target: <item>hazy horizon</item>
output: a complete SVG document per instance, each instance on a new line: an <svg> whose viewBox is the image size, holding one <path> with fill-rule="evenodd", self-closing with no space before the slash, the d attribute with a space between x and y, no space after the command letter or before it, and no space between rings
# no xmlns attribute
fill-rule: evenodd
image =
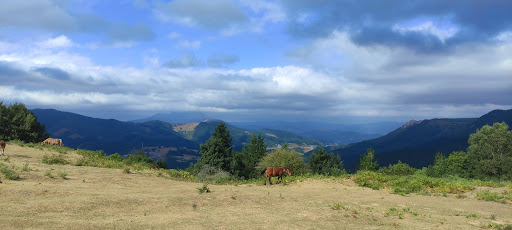
<svg viewBox="0 0 512 230"><path fill-rule="evenodd" d="M367 123L383 121L405 121L416 119L480 117L493 109L512 109L512 1L462 1L422 0L413 2L391 1L312 1L187 0L161 1L139 0L114 1L4 0L0 6L0 100L7 104L21 102L32 108L50 108L95 117L127 121L175 111L198 111L228 121L324 121L336 123Z"/></svg>

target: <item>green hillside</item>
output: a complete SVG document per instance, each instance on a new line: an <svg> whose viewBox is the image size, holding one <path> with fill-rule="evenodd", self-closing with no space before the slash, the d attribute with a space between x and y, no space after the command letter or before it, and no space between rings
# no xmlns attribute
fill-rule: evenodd
<svg viewBox="0 0 512 230"><path fill-rule="evenodd" d="M491 125L496 122L505 122L512 125L512 110L495 110L479 118L455 119L440 119L424 120L418 123L403 126L384 136L374 139L343 146L330 147L326 150L341 155L347 169L354 170L361 154L365 153L366 149L371 148L375 150L376 156L378 161L381 166L385 166L396 163L399 160L414 167L420 168L428 165L432 163L437 152L441 152L446 155L454 151L465 151L468 146L468 141L469 135L486 124Z"/></svg>

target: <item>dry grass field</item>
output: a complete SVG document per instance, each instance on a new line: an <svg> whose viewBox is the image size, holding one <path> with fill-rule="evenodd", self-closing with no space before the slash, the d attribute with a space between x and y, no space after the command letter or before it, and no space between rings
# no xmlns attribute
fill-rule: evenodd
<svg viewBox="0 0 512 230"><path fill-rule="evenodd" d="M230 185L208 185L212 192L200 194L197 190L204 184L172 180L158 175L158 171L133 171L128 174L121 169L109 169L63 165L49 165L41 163L44 154L59 154L46 150L8 145L5 156L0 157L0 162L20 174L19 180L10 180L0 174L0 229L479 229L512 224L512 204L477 200L473 191L465 194L466 198L459 199L454 195L442 196L402 195L390 194L389 190L375 190L356 186L351 179L311 179L286 185L263 186L263 180L258 184ZM68 161L77 160L79 156L72 152L64 155ZM62 179L63 172L68 174Z"/></svg>

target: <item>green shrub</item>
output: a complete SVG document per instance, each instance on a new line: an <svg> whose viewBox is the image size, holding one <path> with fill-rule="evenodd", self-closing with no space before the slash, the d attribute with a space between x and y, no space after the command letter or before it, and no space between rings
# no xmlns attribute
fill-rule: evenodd
<svg viewBox="0 0 512 230"><path fill-rule="evenodd" d="M67 175L69 175L65 172L59 172L59 177L61 177L63 179L67 179Z"/></svg>
<svg viewBox="0 0 512 230"><path fill-rule="evenodd" d="M231 180L231 175L227 172L217 168L208 165L204 165L197 175L197 178L203 181L211 181L217 184L224 183L225 183L230 180Z"/></svg>
<svg viewBox="0 0 512 230"><path fill-rule="evenodd" d="M388 167L384 167L379 169L378 172L383 173L389 175L394 175L403 176L415 174L414 173L418 170L414 168L405 163L402 163L399 159L398 163L397 163L393 165L390 164Z"/></svg>
<svg viewBox="0 0 512 230"><path fill-rule="evenodd" d="M389 181L390 177L385 175L384 174L371 171L358 171L354 176L354 181L359 185L364 187L368 187L373 189L378 190L386 187L386 183Z"/></svg>
<svg viewBox="0 0 512 230"><path fill-rule="evenodd" d="M482 200L489 201L493 201L498 202L505 203L508 201L512 201L512 196L510 192L505 191L502 193L495 192L491 192L488 190L482 190L477 193L477 199Z"/></svg>
<svg viewBox="0 0 512 230"><path fill-rule="evenodd" d="M346 173L343 167L343 163L341 160L340 156L336 156L332 154L326 154L323 148L319 147L317 151L310 156L310 159L308 164L310 169L311 169L312 173L317 174L329 175L334 176L339 176Z"/></svg>
<svg viewBox="0 0 512 230"><path fill-rule="evenodd" d="M136 153L125 158L124 163L128 165L130 165L139 164L150 168L151 167L155 165L155 161L147 156L144 152L140 151Z"/></svg>
<svg viewBox="0 0 512 230"><path fill-rule="evenodd" d="M124 160L124 156L123 158L119 153L114 153L116 154L113 154L109 156L108 155L108 159L113 161L122 162Z"/></svg>
<svg viewBox="0 0 512 230"><path fill-rule="evenodd" d="M167 169L166 171L170 178L171 177L176 179L193 180L195 179L194 175L193 175L189 172L181 170L171 169Z"/></svg>
<svg viewBox="0 0 512 230"><path fill-rule="evenodd" d="M168 165L167 167L167 162L162 160L157 160L156 163L157 166L162 169L167 169Z"/></svg>
<svg viewBox="0 0 512 230"><path fill-rule="evenodd" d="M19 179L19 174L14 170L8 167L2 163L0 163L0 171L7 179L11 180L15 180Z"/></svg>
<svg viewBox="0 0 512 230"><path fill-rule="evenodd" d="M375 158L375 151L371 148L370 148L366 150L366 154L362 154L360 157L358 166L358 170L365 171L374 171L378 170L379 166L377 161Z"/></svg>
<svg viewBox="0 0 512 230"><path fill-rule="evenodd" d="M125 167L123 171L123 173L130 174L131 173L131 169L129 167Z"/></svg>
<svg viewBox="0 0 512 230"><path fill-rule="evenodd" d="M107 157L105 153L102 151L92 151L86 150L78 149L77 148L76 153L82 156L76 163L75 166L87 166L105 168L122 168L124 165L123 161L119 161L119 157L123 157L118 154L114 154L110 156Z"/></svg>
<svg viewBox="0 0 512 230"><path fill-rule="evenodd" d="M270 153L263 157L261 161L257 165L257 169L262 170L268 167L287 167L291 169L292 175L301 175L307 172L307 168L301 154L295 151L283 148L274 151Z"/></svg>
<svg viewBox="0 0 512 230"><path fill-rule="evenodd" d="M204 183L202 187L198 188L197 188L199 193L201 194L206 193L212 192L211 191L208 187L208 183Z"/></svg>
<svg viewBox="0 0 512 230"><path fill-rule="evenodd" d="M28 163L26 163L22 166L21 170L24 171L29 171L30 169Z"/></svg>
<svg viewBox="0 0 512 230"><path fill-rule="evenodd" d="M437 153L434 160L434 164L427 168L426 173L428 176L439 177L445 177L450 175L465 178L469 178L470 174L468 154L462 151L458 151L456 152L452 152L447 158L441 153Z"/></svg>
<svg viewBox="0 0 512 230"><path fill-rule="evenodd" d="M69 163L64 159L62 155L46 155L46 154L43 156L42 163L53 165L57 164L58 165L64 165Z"/></svg>
<svg viewBox="0 0 512 230"><path fill-rule="evenodd" d="M45 176L47 176L52 179L54 178L54 177L51 172L51 170L47 170L45 173Z"/></svg>

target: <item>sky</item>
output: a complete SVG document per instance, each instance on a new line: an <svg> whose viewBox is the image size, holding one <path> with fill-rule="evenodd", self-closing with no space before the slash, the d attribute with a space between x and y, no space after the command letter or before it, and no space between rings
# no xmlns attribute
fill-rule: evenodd
<svg viewBox="0 0 512 230"><path fill-rule="evenodd" d="M92 0L2 0L0 7L0 100L6 104L20 102L31 108L51 108L101 118L132 120L163 112L196 111L227 121L312 120L345 123L350 120L373 121L465 117L479 117L493 109L512 109L512 0L483 1L479 0L454 1L438 0L399 1L307 0L260 1L248 0L126 0L114 1Z"/></svg>

